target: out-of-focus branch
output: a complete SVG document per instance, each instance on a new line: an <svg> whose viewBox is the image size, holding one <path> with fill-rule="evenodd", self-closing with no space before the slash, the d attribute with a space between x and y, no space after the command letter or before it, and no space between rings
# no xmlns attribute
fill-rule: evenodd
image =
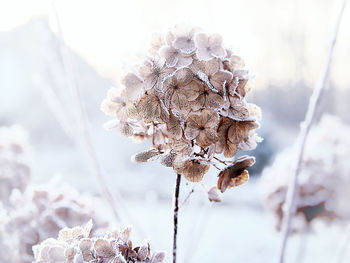
<svg viewBox="0 0 350 263"><path fill-rule="evenodd" d="M322 92L324 88L329 75L333 52L336 41L341 20L347 0L341 0L341 2L339 10L331 37L326 60L321 77L310 98L309 104L304 122L302 123L297 143L297 160L295 167L287 192L286 200L284 208L282 227L282 237L280 251L279 249L278 262L280 263L284 263L285 252L291 225L292 218L295 212L295 205L297 201L298 191L298 176L300 172L304 153L304 150L309 132L312 124L316 109L321 97Z"/></svg>
<svg viewBox="0 0 350 263"><path fill-rule="evenodd" d="M122 197L118 189L114 188L113 190L114 196L110 191L106 183L103 175L102 168L98 160L89 132L89 124L79 91L77 80L74 74L75 71L66 45L64 44L64 40L61 26L58 14L53 0L52 3L54 14L57 22L58 32L60 43L61 52L65 73L67 80L67 84L70 88L74 100L75 100L77 108L77 119L79 123L80 133L81 140L82 144L85 148L88 154L89 162L93 168L93 172L97 179L101 187L102 193L105 198L109 204L117 221L122 222L122 218L120 214L117 210L117 206L114 197L118 198L118 204L121 209L120 210L130 218L131 218L130 214L127 209L123 202ZM141 230L136 224L137 223L132 219L135 229L139 234L144 236L144 234Z"/></svg>

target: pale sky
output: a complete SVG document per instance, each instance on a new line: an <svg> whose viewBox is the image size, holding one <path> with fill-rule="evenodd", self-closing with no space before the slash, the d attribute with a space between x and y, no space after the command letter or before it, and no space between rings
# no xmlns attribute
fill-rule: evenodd
<svg viewBox="0 0 350 263"><path fill-rule="evenodd" d="M236 54L242 56L255 76L256 88L264 87L268 83L280 84L286 81L303 78L309 85L313 85L319 77L325 57L332 26L334 22L338 1L326 0L289 1L285 0L240 0L179 0L175 1L159 0L141 0L127 1L105 0L56 0L55 5L60 19L65 41L72 49L80 55L103 76L117 80L124 65L135 62L136 55L148 48L150 38L153 32L163 32L177 23L187 23L200 27L210 33L219 33L223 35L224 44L231 47ZM53 31L56 31L56 23L51 0L0 0L0 31L7 31L24 24L35 17L42 16L48 17ZM349 5L345 11L335 52L331 76L333 82L340 88L350 88L350 75L348 71L350 64L350 12Z"/></svg>

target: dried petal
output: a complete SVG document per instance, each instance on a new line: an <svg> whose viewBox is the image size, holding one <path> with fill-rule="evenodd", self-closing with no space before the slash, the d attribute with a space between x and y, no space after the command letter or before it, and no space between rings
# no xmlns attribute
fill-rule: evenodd
<svg viewBox="0 0 350 263"><path fill-rule="evenodd" d="M237 186L238 186L247 182L249 178L249 174L247 170L245 169L251 166L255 163L255 159L254 157L246 156L246 155L240 157L233 162L233 164L227 167L222 171L219 173L218 177L219 177L217 185L221 192L225 192L227 188L231 188Z"/></svg>

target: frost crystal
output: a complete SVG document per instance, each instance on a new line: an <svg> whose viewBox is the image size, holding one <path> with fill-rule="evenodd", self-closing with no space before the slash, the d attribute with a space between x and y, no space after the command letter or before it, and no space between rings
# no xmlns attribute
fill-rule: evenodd
<svg viewBox="0 0 350 263"><path fill-rule="evenodd" d="M17 126L10 127L1 127L0 130L0 201L7 205L9 197L13 189L18 189L23 191L26 187L30 178L30 172L28 156L27 157L29 148L27 134L23 129Z"/></svg>
<svg viewBox="0 0 350 263"><path fill-rule="evenodd" d="M350 127L344 124L336 117L329 115L324 115L319 124L311 129L309 138L306 145L301 171L298 178L299 187L296 208L297 212L293 227L295 231L299 230L316 218L327 218L330 220L337 218L342 219L349 219L350 213L347 205L349 196L348 191L350 184L350 167L348 159L350 155L350 142L349 137L350 131ZM272 212L276 220L277 229L280 229L283 214L282 209L285 202L287 188L292 172L294 162L291 160L296 157L295 145L278 154L272 166L264 169L261 181L266 205L267 209Z"/></svg>
<svg viewBox="0 0 350 263"><path fill-rule="evenodd" d="M91 231L92 225L91 221L84 227L63 228L59 233L57 239L51 238L45 240L40 244L33 247L35 258L34 263L41 263L62 262L75 263L79 262L83 263L88 262L113 263L139 262L156 263L164 262L165 252L151 252L149 243L147 242L140 246L134 247L130 238L130 233L131 229L127 228L121 231L116 230L106 234L102 237L91 237Z"/></svg>
<svg viewBox="0 0 350 263"><path fill-rule="evenodd" d="M165 165L170 167L190 181L195 182L200 182L211 165L217 166L230 164L234 166L239 165L238 161L223 159L234 157L238 150L253 150L262 139L254 132L259 126L261 115L259 107L246 101L245 97L251 88L249 84L250 75L242 59L223 46L221 35L208 35L195 28L189 30L178 25L164 36L158 35L154 37L148 55L135 67L133 72L126 72L121 81L123 88L120 92L116 87L111 89L102 104L102 109L105 113L118 119L114 127L119 129L124 136L132 137L136 140L149 139L152 143L151 149L135 155L133 160L137 162L145 162L158 159ZM224 184L220 175L218 187L222 192L227 188L241 184L248 179L248 172L243 168L244 176L238 173L241 182L232 183L233 174L225 175Z"/></svg>

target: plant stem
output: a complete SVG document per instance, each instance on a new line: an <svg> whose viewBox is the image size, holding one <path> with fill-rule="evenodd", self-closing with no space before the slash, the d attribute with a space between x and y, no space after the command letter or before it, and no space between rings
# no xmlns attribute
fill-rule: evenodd
<svg viewBox="0 0 350 263"><path fill-rule="evenodd" d="M305 146L315 113L316 108L320 100L322 92L324 88L329 75L330 67L332 59L334 47L336 42L338 32L344 8L345 8L346 0L341 0L341 3L339 11L337 15L336 22L330 40L327 56L320 80L311 95L305 119L301 126L300 132L298 137L297 146L297 160L287 192L282 224L282 237L280 251L279 249L278 262L280 263L284 263L285 254L292 218L295 212L295 205L297 201L298 181L298 176L301 170L301 166L303 158Z"/></svg>
<svg viewBox="0 0 350 263"><path fill-rule="evenodd" d="M177 240L178 222L178 214L179 206L178 202L179 200L179 196L181 180L181 175L179 174L177 174L175 189L174 198L175 196L175 201L173 219L174 226L173 243L173 263L176 263L177 247Z"/></svg>

